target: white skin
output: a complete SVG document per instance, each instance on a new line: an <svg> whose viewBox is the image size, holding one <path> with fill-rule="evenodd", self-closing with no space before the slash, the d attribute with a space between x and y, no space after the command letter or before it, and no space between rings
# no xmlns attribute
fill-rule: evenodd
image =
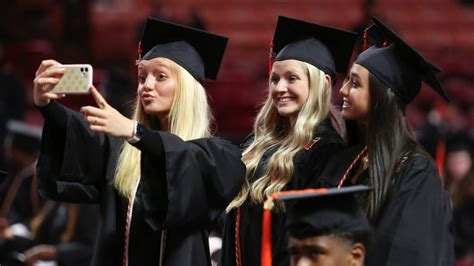
<svg viewBox="0 0 474 266"><path fill-rule="evenodd" d="M269 88L270 96L273 100L274 105L277 109L279 114L284 117L288 117L292 126L294 125L300 111L307 100L309 95L309 80L306 69L301 61L290 59L288 60L278 61L274 62L270 76L270 84ZM331 79L329 75L325 75L326 80L331 84Z"/></svg>
<svg viewBox="0 0 474 266"><path fill-rule="evenodd" d="M351 120L359 120L363 122L367 120L370 112L369 78L369 73L367 69L360 65L354 64L351 69L344 83L339 92L343 96L342 115L344 119Z"/></svg>
<svg viewBox="0 0 474 266"><path fill-rule="evenodd" d="M309 93L309 81L305 70L300 62L296 60L284 60L282 61L278 61L273 64L270 80L270 95L276 108L281 116L289 118L292 125L293 125L301 109L307 100Z"/></svg>
<svg viewBox="0 0 474 266"><path fill-rule="evenodd" d="M142 60L139 67L139 84L137 90L137 95L140 99L146 114L158 116L163 124L164 119L169 112L174 94L175 84L174 80L170 76L169 65L159 57L151 60ZM92 131L104 133L111 136L127 139L132 137L134 124L133 120L126 117L109 105L95 87L91 86L90 91L98 107L90 106L84 106L80 110L84 115ZM64 69L59 62L52 60L45 60L41 64L36 72L34 82L34 104L40 107L45 106L52 100L64 98L66 94L56 94L51 91L58 82L64 73ZM167 127L161 129L167 129Z"/></svg>

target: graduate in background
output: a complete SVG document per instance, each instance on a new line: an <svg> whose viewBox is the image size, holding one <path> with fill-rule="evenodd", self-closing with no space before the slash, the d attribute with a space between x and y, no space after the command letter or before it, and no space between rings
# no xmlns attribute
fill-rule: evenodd
<svg viewBox="0 0 474 266"><path fill-rule="evenodd" d="M6 168L8 174L4 179L0 180L0 219L17 229L19 234L24 231L30 222L32 217L37 214L41 206L41 201L37 189L37 185L35 164L39 153L41 137L41 128L28 124L18 120L9 120L6 126L7 132L4 144L4 149Z"/></svg>
<svg viewBox="0 0 474 266"><path fill-rule="evenodd" d="M293 190L274 194L272 198L274 202L280 201L285 203L287 220L285 224L289 235L289 247L291 266L363 266L370 240L371 229L366 217L357 200L356 196L371 189L366 186L352 186L345 188Z"/></svg>
<svg viewBox="0 0 474 266"><path fill-rule="evenodd" d="M86 266L91 265L93 251L97 234L99 215L99 209L97 205L82 205L51 201L47 200L43 205L39 212L33 217L30 224L28 224L28 232L24 235L14 235L14 228L8 227L0 228L0 264L4 266L31 265L36 265L41 262L48 263L43 265L72 266Z"/></svg>
<svg viewBox="0 0 474 266"><path fill-rule="evenodd" d="M341 187L357 184L364 184L374 187L374 191L361 200L362 206L375 230L373 247L368 254L367 265L454 265L452 213L448 194L445 190L433 159L426 153L415 139L411 129L405 118L405 106L413 100L420 90L422 80L447 101L446 95L435 75L439 70L378 19L374 18L375 24L368 30L368 34L373 40L374 45L359 55L355 61L340 92L343 97L342 116L349 121L356 121L358 126L349 137L353 145L343 152L335 155L323 173L325 186Z"/></svg>
<svg viewBox="0 0 474 266"><path fill-rule="evenodd" d="M5 139L5 152L8 172L13 173L0 184L0 264L5 266L12 265L32 265L40 260L54 261L59 265L90 265L97 230L98 210L95 206L80 206L73 204L57 203L41 199L38 194L35 165L40 147L41 135L41 128L17 120L10 120L7 124L7 135Z"/></svg>
<svg viewBox="0 0 474 266"><path fill-rule="evenodd" d="M273 254L275 265L288 265L287 239L284 227L285 213L275 214L272 221L272 231L265 235L262 231L262 223L263 203L268 196L279 191L305 188L312 179L317 179L325 165L329 155L343 148L344 142L331 123L331 90L336 80L336 72L346 72L356 36L354 33L286 17L279 17L273 40L276 56L271 67L267 100L256 118L253 134L249 136L243 145L243 160L247 167L246 180L239 194L226 209L228 213L224 231L224 241L222 249L221 265L259 265L261 258L261 239L272 236Z"/></svg>
<svg viewBox="0 0 474 266"><path fill-rule="evenodd" d="M205 78L216 79L228 38L176 24L149 18L146 25L139 48L137 100L133 120L123 116L105 101L93 86L90 90L99 107L88 106L81 108L82 114L74 112L51 100L63 97L50 92L63 72L60 64L52 60L44 61L38 69L34 84L34 100L45 119L42 147L38 164L38 172L41 194L49 198L66 201L99 203L101 210L101 224L93 265L210 265L207 229L237 193L242 183L245 169L240 159L240 150L227 141L210 136L211 115L204 86Z"/></svg>

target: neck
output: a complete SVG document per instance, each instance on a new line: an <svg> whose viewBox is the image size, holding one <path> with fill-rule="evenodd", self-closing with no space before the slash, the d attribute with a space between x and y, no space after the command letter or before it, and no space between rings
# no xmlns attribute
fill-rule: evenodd
<svg viewBox="0 0 474 266"><path fill-rule="evenodd" d="M160 118L160 130L162 131L169 132L169 122L168 118Z"/></svg>

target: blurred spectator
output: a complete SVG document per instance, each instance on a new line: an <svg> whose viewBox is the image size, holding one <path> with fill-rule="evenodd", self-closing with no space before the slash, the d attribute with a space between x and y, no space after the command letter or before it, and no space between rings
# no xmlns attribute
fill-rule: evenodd
<svg viewBox="0 0 474 266"><path fill-rule="evenodd" d="M466 136L464 135L460 135L455 138L448 140L445 160L444 175L446 189L447 189L451 196L454 209L458 206L469 193L469 189L474 188L474 176L473 169L472 148Z"/></svg>
<svg viewBox="0 0 474 266"><path fill-rule="evenodd" d="M8 173L8 177L0 184L0 218L6 219L9 224L18 224L19 228L22 232L21 225L28 225L31 218L39 211L40 205L40 200L37 189L35 171L35 164L40 147L41 129L19 121L10 120L7 124L7 135L5 139L4 151L6 162L6 169Z"/></svg>
<svg viewBox="0 0 474 266"><path fill-rule="evenodd" d="M437 105L429 111L425 125L418 131L418 135L417 137L426 150L434 157L436 157L437 150L439 142L442 140L450 139L460 134L464 134L466 130L467 122L458 105L452 103L448 104L439 104Z"/></svg>
<svg viewBox="0 0 474 266"><path fill-rule="evenodd" d="M7 134L4 147L8 177L4 178L0 184L0 265L4 266L23 265L32 265L41 260L55 261L57 265L90 265L98 218L98 210L96 206L79 206L74 204L58 203L50 201L41 206L41 201L37 190L35 170L37 156L39 151L41 136L41 129L23 122L10 120L7 124Z"/></svg>
<svg viewBox="0 0 474 266"><path fill-rule="evenodd" d="M37 265L41 262L50 264L40 264L44 265L71 266L90 265L94 248L95 237L97 233L98 210L98 206L94 205L80 205L47 201L37 215L33 218L29 227L28 235L23 236L15 235L13 231L10 227L4 225L0 226L0 265L4 266Z"/></svg>
<svg viewBox="0 0 474 266"><path fill-rule="evenodd" d="M457 266L461 266L467 265L471 266L474 265L474 197L474 191L471 184L471 189L470 194L466 196L463 202L454 210L455 236L455 250L457 261Z"/></svg>
<svg viewBox="0 0 474 266"><path fill-rule="evenodd" d="M9 65L5 64L4 55L4 44L0 38L0 142L3 148L3 144L6 132L6 122L10 119L22 119L26 108L26 91L22 81ZM0 169L5 169L3 152L0 152Z"/></svg>

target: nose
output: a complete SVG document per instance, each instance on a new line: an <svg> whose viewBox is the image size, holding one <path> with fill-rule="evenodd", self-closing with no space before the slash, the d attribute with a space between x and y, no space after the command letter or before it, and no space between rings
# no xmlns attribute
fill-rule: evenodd
<svg viewBox="0 0 474 266"><path fill-rule="evenodd" d="M275 91L278 92L286 92L287 90L287 84L284 79L280 79L276 85L275 86Z"/></svg>
<svg viewBox="0 0 474 266"><path fill-rule="evenodd" d="M303 256L304 257L299 258L296 262L295 264L294 262L294 266L312 266L313 264L311 260L311 259L308 258Z"/></svg>
<svg viewBox="0 0 474 266"><path fill-rule="evenodd" d="M149 75L148 75L145 80L142 87L144 91L149 91L153 89L154 81L154 79Z"/></svg>
<svg viewBox="0 0 474 266"><path fill-rule="evenodd" d="M339 91L339 94L343 96L347 96L348 94L349 81L347 81L344 83L343 84Z"/></svg>

